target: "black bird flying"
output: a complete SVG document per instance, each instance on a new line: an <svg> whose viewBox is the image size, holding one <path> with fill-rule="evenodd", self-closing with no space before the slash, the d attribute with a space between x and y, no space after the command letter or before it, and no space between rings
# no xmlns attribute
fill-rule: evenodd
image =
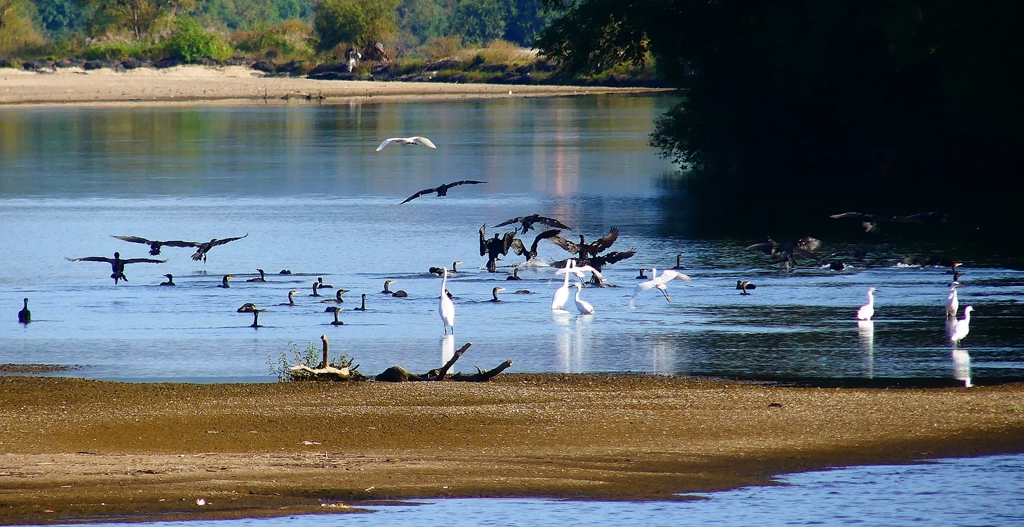
<svg viewBox="0 0 1024 527"><path fill-rule="evenodd" d="M559 229L572 230L572 229L555 219L541 216L537 214L533 214L526 216L522 216L510 219L496 225L494 227L500 227L517 223L522 224L517 229L520 233L524 234L533 227L533 223L539 223Z"/></svg>
<svg viewBox="0 0 1024 527"><path fill-rule="evenodd" d="M70 261L88 261L109 263L112 269L112 273L109 277L113 278L116 284L121 280L127 281L124 271L125 264L142 263L164 263L167 261L147 258L120 259L119 252L114 252L114 258L100 257L66 258Z"/></svg>
<svg viewBox="0 0 1024 527"><path fill-rule="evenodd" d="M445 196L447 195L449 189L456 186L467 184L476 184L487 183L483 181L469 180L462 180L454 182L443 184L437 187L425 189L418 192L405 199L401 204L406 203L421 196L435 192L438 197Z"/></svg>

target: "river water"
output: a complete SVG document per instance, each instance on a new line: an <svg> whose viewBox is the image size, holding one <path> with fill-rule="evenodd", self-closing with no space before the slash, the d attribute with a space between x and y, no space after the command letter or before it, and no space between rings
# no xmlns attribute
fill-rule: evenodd
<svg viewBox="0 0 1024 527"><path fill-rule="evenodd" d="M816 235L825 241L820 253L871 247L870 254L839 273L803 262L787 274L763 254L743 249L754 236L704 237L687 227L685 175L646 144L654 119L676 101L666 96L592 97L227 108L151 108L3 109L0 113L0 301L7 313L0 325L0 363L61 365L74 368L59 374L130 381L272 381L268 363L327 334L334 351L353 355L364 373L373 374L395 364L417 372L438 366L454 348L472 341L461 371L513 359L512 372L641 372L856 384L978 384L1023 379L1024 273L997 257L961 252L958 239L867 238L854 226L843 236L823 232L757 233L756 237ZM556 245L541 241L537 263L510 253L499 262L499 273L488 273L478 251L478 231L510 218L535 213L553 217L572 227L566 238L594 240L616 226L621 233L612 250L637 249L635 257L604 268L609 288L584 288L580 296L596 306L594 315L550 311L551 294L563 283L545 263L570 256ZM974 305L970 334L955 351L947 338L944 303L952 276L948 267L896 266L904 255L940 253L965 261L960 305ZM89 256L148 257L146 246L113 239L118 234L154 239L198 241L248 235L211 250L206 262L193 262L188 248L163 247L160 264L128 264L125 282L114 285L108 264L66 260ZM655 290L642 292L630 309L638 269L674 267L677 253L693 281L669 284L670 303ZM426 270L462 261L448 285L456 307L456 336L445 339L436 307L442 280ZM348 291L338 327L324 310L335 289L310 297L315 278ZM413 134L431 137L438 149L394 145L376 153L382 138ZM446 197L425 196L399 205L418 190L465 178L487 183L454 187ZM854 315L870 287L878 288L874 323L858 326ZM23 327L14 315L28 296L34 322ZM255 330L252 315L235 312L246 301L265 309ZM410 295L405 299L380 294L386 279ZM738 279L752 280L758 287L745 297L734 288ZM159 287L165 273L173 274L177 287ZM506 287L498 304L488 300L497 286ZM265 268L266 283L246 282ZM279 305L296 289L296 306ZM218 287L224 274L234 275L228 289ZM520 281L504 280L520 264ZM368 310L354 311L365 292ZM522 238L530 246L537 229Z"/></svg>

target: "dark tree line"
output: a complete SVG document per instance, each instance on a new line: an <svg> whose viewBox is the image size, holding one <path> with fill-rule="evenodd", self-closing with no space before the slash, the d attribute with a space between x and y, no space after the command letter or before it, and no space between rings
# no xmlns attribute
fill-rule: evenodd
<svg viewBox="0 0 1024 527"><path fill-rule="evenodd" d="M812 0L545 0L550 4L569 8L540 38L538 47L574 72L588 72L653 55L661 76L684 90L685 100L660 119L650 141L666 155L691 168L711 187L715 181L746 184L757 189L833 198L847 205L867 204L901 213L908 202L951 208L968 201L991 217L1011 201L1006 197L1020 190L1024 155L1024 101L1020 65L1024 63L1024 3L1010 1Z"/></svg>

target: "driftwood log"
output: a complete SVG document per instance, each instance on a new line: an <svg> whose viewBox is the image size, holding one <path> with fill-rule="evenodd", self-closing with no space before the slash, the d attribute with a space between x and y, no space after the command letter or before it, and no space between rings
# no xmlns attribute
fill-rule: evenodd
<svg viewBox="0 0 1024 527"><path fill-rule="evenodd" d="M312 368L303 364L296 365L289 369L289 374L292 380L340 381L361 380L362 376L358 375L353 375L354 368L351 367L352 359L336 368L330 364L328 356L329 348L328 340L326 335L321 335L322 347L322 361L316 368Z"/></svg>
<svg viewBox="0 0 1024 527"><path fill-rule="evenodd" d="M376 376L374 380L385 382L430 381L442 381L446 379L453 381L472 382L484 382L499 374L512 365L513 361L510 358L491 370L483 370L477 367L477 373L473 374L456 373L448 376L448 372L454 364L472 344L467 343L456 351L451 359L441 368L431 370L423 374L415 374L409 372L400 366L393 366Z"/></svg>

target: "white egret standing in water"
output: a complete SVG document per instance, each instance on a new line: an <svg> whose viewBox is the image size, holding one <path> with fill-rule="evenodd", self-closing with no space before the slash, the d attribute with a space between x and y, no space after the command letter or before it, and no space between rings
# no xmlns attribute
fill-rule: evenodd
<svg viewBox="0 0 1024 527"><path fill-rule="evenodd" d="M662 292L668 302L671 302L671 298L668 294L666 284L674 279L679 279L687 282L691 280L688 275L672 270L664 270L660 276L657 273L656 268L651 268L651 275L652 279L638 284L635 288L629 303L630 308L634 308L634 301L640 292L653 288L655 288Z"/></svg>
<svg viewBox="0 0 1024 527"><path fill-rule="evenodd" d="M438 310L444 326L444 331L446 335L449 326L454 334L455 306L446 293L447 269L443 269L443 278L440 291L440 297Z"/></svg>
<svg viewBox="0 0 1024 527"><path fill-rule="evenodd" d="M551 309L553 312L562 311L569 297L569 275L571 271L568 270L574 266L574 260L568 260L566 263L566 267L556 272L564 272L565 275L563 285L556 290L552 298Z"/></svg>
<svg viewBox="0 0 1024 527"><path fill-rule="evenodd" d="M857 313L857 320L870 320L874 314L874 299L873 295L877 288L872 287L867 290L868 303L860 308Z"/></svg>
<svg viewBox="0 0 1024 527"><path fill-rule="evenodd" d="M956 288L958 284L957 282L953 282L950 287L950 290L947 298L946 309L946 317L956 319L959 303Z"/></svg>
<svg viewBox="0 0 1024 527"><path fill-rule="evenodd" d="M582 285L579 283L575 283L576 291L574 300L577 308L578 312L583 315L594 315L594 307L589 303L581 299L580 298L580 293L582 289Z"/></svg>
<svg viewBox="0 0 1024 527"><path fill-rule="evenodd" d="M972 305L964 307L964 318L959 320L954 325L950 337L951 342L955 345L958 345L961 340L969 334L970 314L973 309Z"/></svg>

